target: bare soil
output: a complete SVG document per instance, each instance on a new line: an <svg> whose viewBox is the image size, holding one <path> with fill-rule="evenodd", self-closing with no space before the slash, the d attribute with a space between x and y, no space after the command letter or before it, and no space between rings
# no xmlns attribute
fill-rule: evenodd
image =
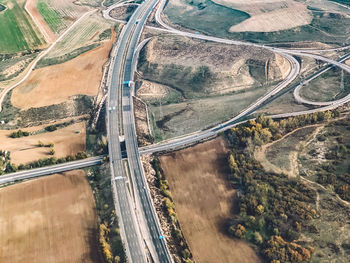
<svg viewBox="0 0 350 263"><path fill-rule="evenodd" d="M235 195L235 191L228 183L226 177L229 172L227 161L227 154L228 150L224 138L220 138L189 148L168 155L160 156L161 166L168 181L176 207L177 216L181 226L182 231L196 262L233 262L237 263L256 262L260 261L254 250L246 243L240 240L236 240L229 237L225 232L225 223L233 213L233 206Z"/></svg>
<svg viewBox="0 0 350 263"><path fill-rule="evenodd" d="M51 132L47 132L20 138L12 138L8 136L14 131L4 130L0 130L1 150L6 150L11 152L11 162L18 164L25 164L42 158L46 158L52 156L49 155L50 149L49 147L38 147L39 140L45 144L54 143L55 157L59 158L75 154L82 151L85 151L86 147L86 133L85 122L80 122ZM40 126L23 129L21 130L31 132L39 130L49 125L43 125L45 126Z"/></svg>
<svg viewBox="0 0 350 263"><path fill-rule="evenodd" d="M103 44L97 48L81 55L67 62L60 64L38 69L34 71L26 81L18 87L14 89L11 99L11 103L16 107L22 109L36 108L61 103L67 101L71 96L82 94L84 95L95 96L98 92L103 73L103 66L106 62L115 37L115 33L111 40Z"/></svg>
<svg viewBox="0 0 350 263"><path fill-rule="evenodd" d="M137 96L141 98L141 99L158 98L164 98L168 93L168 87L164 85L145 80L142 80L142 84L140 88L137 91Z"/></svg>
<svg viewBox="0 0 350 263"><path fill-rule="evenodd" d="M63 262L102 262L98 253L97 224L97 219L93 194L83 171L79 170L55 175L17 184L0 189L0 262L23 263L21 262L43 263L50 262L54 263Z"/></svg>

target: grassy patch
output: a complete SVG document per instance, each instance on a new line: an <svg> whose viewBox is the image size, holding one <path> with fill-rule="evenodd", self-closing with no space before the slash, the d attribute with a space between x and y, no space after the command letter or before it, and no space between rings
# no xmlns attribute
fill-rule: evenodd
<svg viewBox="0 0 350 263"><path fill-rule="evenodd" d="M166 7L164 12L169 17L170 21L181 26L202 32L206 34L227 38L232 38L238 40L243 40L262 43L270 43L308 41L317 41L344 45L349 43L348 35L350 26L350 18L334 13L327 14L312 10L313 18L311 24L290 29L273 32L244 32L232 33L228 31L230 27L243 21L249 17L249 15L241 11L218 5L208 0L181 0L182 7L174 5L170 2Z"/></svg>
<svg viewBox="0 0 350 263"><path fill-rule="evenodd" d="M338 68L333 68L318 77L302 88L300 92L302 97L308 99L312 101L329 101L339 99L347 95L350 91L349 87L350 81L350 74L346 72L342 72L342 70Z"/></svg>
<svg viewBox="0 0 350 263"><path fill-rule="evenodd" d="M52 30L52 31L57 32L61 29L62 21L60 16L58 12L57 12L49 6L46 2L42 1L39 1L37 4L37 9L42 17Z"/></svg>
<svg viewBox="0 0 350 263"><path fill-rule="evenodd" d="M189 7L178 8L180 6L174 5L170 2L166 7L164 13L169 17L171 21L182 26L186 27L203 32L211 34L216 34L219 32L228 32L229 28L233 25L237 24L249 18L251 16L244 12L226 7L215 3L209 0L181 0L181 3Z"/></svg>
<svg viewBox="0 0 350 263"><path fill-rule="evenodd" d="M0 53L14 53L20 51L26 50L33 49L45 43L44 39L36 28L33 24L29 16L21 6L16 1L12 0L8 0L5 4L10 3L12 7L7 9L0 14Z"/></svg>
<svg viewBox="0 0 350 263"><path fill-rule="evenodd" d="M266 158L273 164L282 169L289 171L291 170L291 163L290 156L291 152L299 150L299 143L306 140L312 133L317 127L307 127L299 130L288 136L282 140L271 145L271 147L268 147L266 154Z"/></svg>

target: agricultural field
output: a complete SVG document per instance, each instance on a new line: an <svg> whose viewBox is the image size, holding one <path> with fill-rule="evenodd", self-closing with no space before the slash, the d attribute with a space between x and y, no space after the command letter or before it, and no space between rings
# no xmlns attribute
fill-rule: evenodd
<svg viewBox="0 0 350 263"><path fill-rule="evenodd" d="M150 115L153 121L153 129L156 141L199 130L226 120L236 114L272 88L279 81L288 75L290 68L289 62L281 56L260 49L237 46L220 45L178 37L159 37L150 41L145 48L141 51L138 69L141 75L142 81L136 94L149 104Z"/></svg>
<svg viewBox="0 0 350 263"><path fill-rule="evenodd" d="M20 130L31 133L29 134L31 135L18 138L11 138L10 134L19 130L0 130L1 150L5 151L10 151L11 162L17 165L30 163L37 160L54 156L57 158L65 157L69 155L74 155L79 152L82 152L86 150L86 129L85 122L79 122L63 127L51 132L46 131L45 129L48 125L35 126L28 128L23 128ZM49 125L56 125L63 122L63 121L52 123ZM54 155L51 154L51 149L54 149ZM39 142L43 143L44 146L40 145ZM53 144L52 147L48 145Z"/></svg>
<svg viewBox="0 0 350 263"><path fill-rule="evenodd" d="M11 102L13 106L22 109L37 108L62 103L71 99L76 95L82 94L90 96L96 96L98 92L103 72L103 66L106 62L115 37L115 33L111 39L100 46L64 63L47 67L36 69L24 83L14 89L11 98Z"/></svg>
<svg viewBox="0 0 350 263"><path fill-rule="evenodd" d="M224 139L221 137L218 139L200 144L196 146L167 155L162 156L159 158L164 175L169 184L169 188L172 194L175 205L177 217L181 227L182 232L188 244L193 257L196 262L232 262L233 257L237 263L250 263L261 262L252 248L246 243L240 240L231 239L225 231L225 225L234 212L236 208L232 206L236 191L228 184L227 177L229 170L227 159L228 149Z"/></svg>
<svg viewBox="0 0 350 263"><path fill-rule="evenodd" d="M54 262L104 262L99 254L98 233L98 225L94 197L89 184L83 171L77 170L16 184L0 189L0 262L35 262L39 263Z"/></svg>
<svg viewBox="0 0 350 263"><path fill-rule="evenodd" d="M20 51L30 50L43 48L45 44L45 41L43 36L30 17L24 9L25 0L18 1L12 0L1 0L1 4L7 8L0 13L0 54L5 54L16 53Z"/></svg>
<svg viewBox="0 0 350 263"><path fill-rule="evenodd" d="M350 18L350 10L340 6L337 3L324 0L320 1L315 0L311 1L303 2L291 0L286 1L276 0L264 1L220 0L211 1L207 0L187 1L189 0L171 0L166 7L164 12L168 19L175 24L208 34L223 37L258 42L284 42L317 41L338 45L344 45L350 42L346 37L349 32ZM192 15L183 15L184 12ZM216 7L214 10L212 6Z"/></svg>
<svg viewBox="0 0 350 263"><path fill-rule="evenodd" d="M36 8L39 13L54 33L60 33L69 26L82 15L89 10L89 7L75 4L73 0L61 0L57 1L51 0L37 0L36 3L37 3Z"/></svg>
<svg viewBox="0 0 350 263"><path fill-rule="evenodd" d="M83 20L78 24L59 42L56 45L43 59L43 60L38 64L42 66L48 64L56 62L54 61L60 62L68 60L86 51L94 48L99 45L101 41L108 40L112 37L112 29L115 24L106 20L96 13L96 12L83 19Z"/></svg>
<svg viewBox="0 0 350 263"><path fill-rule="evenodd" d="M62 21L59 13L53 9L49 7L49 6L44 0L40 0L38 1L37 2L37 9L40 14L43 18L47 24L51 29L54 32L59 32L61 29L62 31Z"/></svg>

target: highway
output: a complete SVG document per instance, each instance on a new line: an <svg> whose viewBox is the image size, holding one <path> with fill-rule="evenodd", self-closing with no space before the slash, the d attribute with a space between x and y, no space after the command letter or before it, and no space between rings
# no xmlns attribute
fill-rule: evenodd
<svg viewBox="0 0 350 263"><path fill-rule="evenodd" d="M0 176L0 184L12 183L16 181L22 180L31 179L52 174L63 172L84 168L101 164L103 159L106 156L97 156L81 160L69 162L61 164L32 169L8 174Z"/></svg>
<svg viewBox="0 0 350 263"><path fill-rule="evenodd" d="M121 236L124 243L126 254L129 262L138 263L147 262L147 256L146 251L136 216L134 203L132 202L131 185L125 172L123 163L119 136L121 128L120 117L119 113L121 108L120 100L121 92L123 70L125 61L125 54L133 27L128 24L122 30L117 46L112 52L112 62L108 76L110 78L107 82L109 85L107 119L108 124L107 126L109 154L110 158L111 176L112 187L114 195L115 206L119 221L119 226L121 230ZM134 14L140 13L139 7Z"/></svg>
<svg viewBox="0 0 350 263"><path fill-rule="evenodd" d="M156 12L156 21L170 32L188 37L206 40L220 43L229 44L251 46L261 48L265 48L273 52L276 52L282 55L291 62L292 69L288 77L270 92L262 97L236 116L226 122L207 130L197 132L172 139L156 144L140 148L140 154L146 154L165 151L169 151L185 147L215 136L219 133L224 131L241 123L240 120L251 114L269 99L270 99L293 81L299 71L300 67L298 62L294 62L295 58L290 55L305 56L326 62L331 66L337 66L350 73L350 67L342 63L343 59L337 61L315 54L306 53L313 50L291 50L272 47L264 45L240 41L225 39L193 33L181 31L170 26L163 22L161 18L161 13L164 8L166 1L162 0L160 5ZM329 110L334 109L341 105L350 101L350 95L333 102L327 103L325 105L321 104L323 107L317 109L273 115L270 117L278 118L287 117L311 113L323 110ZM323 74L327 69L320 71L314 74ZM340 51L349 47L338 48ZM330 49L334 51L338 49Z"/></svg>
<svg viewBox="0 0 350 263"><path fill-rule="evenodd" d="M309 77L307 78L299 85L294 89L293 95L295 99L298 103L301 103L316 106L325 106L333 104L336 104L344 100L346 100L350 99L350 94L343 98L338 100L323 102L312 101L305 99L300 96L300 91L303 87L303 86L321 75L329 70L335 66L329 65L326 68L313 74ZM347 54L338 60L338 62L342 62L347 60L350 56L350 54Z"/></svg>
<svg viewBox="0 0 350 263"><path fill-rule="evenodd" d="M108 91L107 124L112 187L113 191L116 210L119 220L121 235L124 242L127 257L129 262L147 262L150 254L154 262L172 262L171 257L164 238L162 238L162 231L151 199L140 158L140 154L152 153L173 150L187 146L215 136L219 133L237 125L243 122L242 119L247 117L266 102L293 82L300 72L300 65L293 55L302 56L308 56L325 62L350 72L350 67L342 63L343 60L335 61L316 54L311 54L303 50L289 50L252 43L225 39L177 30L165 24L160 17L166 1L162 0L160 7L156 12L156 21L165 28L167 32L179 34L184 36L228 44L252 46L259 48L265 48L278 53L287 59L291 65L291 69L287 77L272 90L242 111L238 115L226 122L207 130L197 132L143 148L138 148L132 102L133 90L133 85L123 85L123 81L133 81L136 60L137 46L141 33L149 15L159 0L146 0L137 8L123 29L118 40L117 46L111 53L111 65L107 82L109 87ZM9 174L0 177L0 184L7 183L90 166L100 164L103 157L99 156L78 161ZM340 105L350 101L350 95L339 100L319 105L324 107L310 110L273 115L271 117L277 118L293 116L336 108ZM124 136L130 177L126 173L125 167L122 158L120 142L120 136ZM327 68L313 74L305 81L308 81L325 72ZM110 19L109 12L112 8L108 8L103 14L105 18Z"/></svg>
<svg viewBox="0 0 350 263"><path fill-rule="evenodd" d="M109 91L108 112L108 131L109 148L112 171L112 178L119 178L113 181L116 187L117 199L116 205L120 206L119 210L122 223L124 226L123 232L127 251L129 251L129 261L134 262L146 262L146 254L145 243L154 262L172 262L170 254L167 248L165 240L162 236L162 232L152 202L144 175L142 166L139 154L134 122L132 99L132 86L123 84L125 81L129 81L133 79L133 60L137 44L145 23L151 11L157 3L157 0L150 0L144 2L138 7L124 27L120 37L119 43L116 49L116 55L112 59L114 62ZM128 181L123 168L119 137L119 131L122 131L125 139L126 149L130 174L132 179L128 186L133 188L135 200L131 201L130 194L127 190L126 182ZM122 113L122 124L119 115L120 108ZM124 209L130 210L127 214L123 214ZM104 12L104 16L109 18L108 12ZM135 238L129 238L130 232ZM135 211L130 211L135 206ZM139 214L141 218L137 217Z"/></svg>
<svg viewBox="0 0 350 263"><path fill-rule="evenodd" d="M166 244L165 238L161 238L163 235L152 201L144 174L142 165L138 149L137 135L136 134L132 99L133 97L133 85L124 84L122 88L122 102L123 124L124 135L129 168L136 192L135 197L135 201L139 209L142 210L140 222L142 228L144 229L143 234L151 254L155 262L172 262L172 260ZM135 54L138 42L144 26L151 11L157 3L157 0L151 0L143 3L140 8L136 11L130 19L126 27L130 28L131 32L128 45L125 49L126 54L123 74L120 78L124 81L132 83L134 74L134 68ZM136 12L141 9L140 13Z"/></svg>

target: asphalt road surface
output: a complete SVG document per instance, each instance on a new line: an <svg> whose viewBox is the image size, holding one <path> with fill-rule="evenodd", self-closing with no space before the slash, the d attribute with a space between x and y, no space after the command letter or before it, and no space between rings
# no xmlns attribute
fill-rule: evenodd
<svg viewBox="0 0 350 263"><path fill-rule="evenodd" d="M0 184L10 183L21 180L32 179L38 177L44 176L57 173L83 168L101 164L104 156L96 156L98 157L93 157L81 160L69 162L61 164L44 167L28 170L8 174L0 176Z"/></svg>

